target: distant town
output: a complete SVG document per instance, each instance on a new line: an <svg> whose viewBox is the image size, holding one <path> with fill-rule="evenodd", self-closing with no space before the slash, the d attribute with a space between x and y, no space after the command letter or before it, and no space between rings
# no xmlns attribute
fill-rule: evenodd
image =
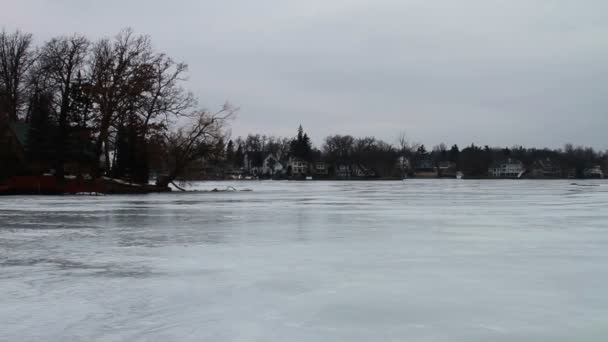
<svg viewBox="0 0 608 342"><path fill-rule="evenodd" d="M279 137L257 134L233 138L226 132L238 109L226 104L214 111L200 108L194 95L186 90L187 65L155 50L149 37L126 29L113 37L93 41L79 35L57 37L34 47L32 35L20 31L0 33L0 193L64 193L91 192L122 193L168 191L169 185L181 180L234 179L341 179L467 178L548 179L573 178L603 178L608 169L608 153L568 144L561 149L542 149L518 147L501 148L474 145L462 146L441 144L431 147L412 142L402 133L389 142L371 137L354 137L350 135L326 136L321 146L313 146L309 134L300 125L291 137Z"/></svg>

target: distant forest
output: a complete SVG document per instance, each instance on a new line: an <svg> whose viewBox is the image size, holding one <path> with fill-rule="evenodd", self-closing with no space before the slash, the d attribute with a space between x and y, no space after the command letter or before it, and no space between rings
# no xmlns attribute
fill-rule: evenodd
<svg viewBox="0 0 608 342"><path fill-rule="evenodd" d="M231 139L227 131L237 109L227 104L216 111L208 111L199 106L195 96L186 89L187 66L154 49L150 38L126 28L113 37L93 41L81 35L59 36L35 47L32 35L20 31L0 33L0 181L11 176L52 174L60 180L69 175L103 176L147 184L153 175L163 187L176 179L199 178L299 178L311 176L318 178L349 178L454 177L460 175L471 178L498 177L575 178L602 177L608 166L608 153L569 144L560 149L543 149L518 147L500 148L473 145L460 147L441 144L431 147L409 141L403 133L390 142L370 137L354 137L350 135L327 136L321 146L314 146L302 126L290 137L279 137L256 134Z"/></svg>

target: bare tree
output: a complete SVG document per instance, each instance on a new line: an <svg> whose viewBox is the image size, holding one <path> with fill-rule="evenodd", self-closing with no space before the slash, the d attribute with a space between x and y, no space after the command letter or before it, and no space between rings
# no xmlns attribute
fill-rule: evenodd
<svg viewBox="0 0 608 342"><path fill-rule="evenodd" d="M193 107L196 103L192 94L181 87L180 82L186 81L185 75L188 66L184 63L177 63L164 54L158 54L151 65L151 77L150 88L147 92L149 95L144 98L142 107L140 111L142 122L143 133L147 135L152 123L157 126L166 126L170 121L170 117L176 117L183 116L185 112Z"/></svg>
<svg viewBox="0 0 608 342"><path fill-rule="evenodd" d="M412 154L416 151L418 150L421 145L421 143L417 142L413 142L409 140L406 133L404 132L400 132L397 138L397 146L401 155L404 156L408 156Z"/></svg>
<svg viewBox="0 0 608 342"><path fill-rule="evenodd" d="M7 33L4 29L0 34L0 101L3 101L6 105L10 120L15 121L17 120L25 102L25 81L27 73L35 60L35 53L32 48L32 34L23 33L18 30L13 33Z"/></svg>
<svg viewBox="0 0 608 342"><path fill-rule="evenodd" d="M324 153L327 155L331 162L335 162L339 161L343 162L350 159L353 152L355 142L355 138L349 135L335 135L326 137L324 144L322 148Z"/></svg>
<svg viewBox="0 0 608 342"><path fill-rule="evenodd" d="M238 110L226 103L222 109L214 113L206 111L199 111L191 115L187 124L175 130L165 134L165 156L167 168L167 175L157 180L157 185L165 187L174 182L176 178L181 177L194 162L201 162L212 157L218 143L225 138L226 134L225 130L229 120L234 118Z"/></svg>
<svg viewBox="0 0 608 342"><path fill-rule="evenodd" d="M50 91L52 96L54 112L58 126L58 133L55 140L57 145L56 167L57 177L62 180L64 175L63 166L65 157L67 136L70 123L69 118L72 108L72 103L71 99L73 86L78 75L82 70L88 50L89 42L85 37L77 35L66 37L55 38L45 44L41 51L40 58L41 67L46 74L49 80Z"/></svg>
<svg viewBox="0 0 608 342"><path fill-rule="evenodd" d="M401 156L405 156L408 152L412 150L412 147L408 138L405 132L400 132L397 138L397 145Z"/></svg>
<svg viewBox="0 0 608 342"><path fill-rule="evenodd" d="M132 114L139 109L144 91L149 90L154 76L152 64L153 60L153 53L149 37L145 36L135 36L131 29L124 29L113 40L103 39L96 43L93 48L90 69L90 77L92 84L93 101L96 105L96 126L98 133L95 145L95 153L98 159L105 151L106 169L110 166L108 151L111 129L118 126L126 121L128 115Z"/></svg>

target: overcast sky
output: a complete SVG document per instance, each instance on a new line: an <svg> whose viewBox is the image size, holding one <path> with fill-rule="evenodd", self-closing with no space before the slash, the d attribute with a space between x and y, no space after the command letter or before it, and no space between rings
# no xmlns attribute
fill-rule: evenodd
<svg viewBox="0 0 608 342"><path fill-rule="evenodd" d="M244 135L250 132L292 136L300 122L318 145L327 134L374 135L393 143L399 132L405 131L411 139L431 146L440 143L466 145L472 142L494 146L515 145L561 147L566 141L608 149L608 0L534 0L314 0L298 1L276 0L142 0L138 1L116 0L93 1L73 0L1 0L0 24L10 30L17 28L33 33L38 43L53 36L79 32L94 38L112 36L122 28L129 27L151 36L156 48L190 65L189 87L207 109L218 107L227 100L243 108L233 126L233 135Z"/></svg>

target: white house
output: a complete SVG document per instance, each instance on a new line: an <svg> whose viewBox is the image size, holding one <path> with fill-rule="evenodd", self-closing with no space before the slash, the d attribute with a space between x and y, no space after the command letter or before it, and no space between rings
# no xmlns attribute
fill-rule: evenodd
<svg viewBox="0 0 608 342"><path fill-rule="evenodd" d="M604 178L604 175L602 170L600 166L598 165L595 166L584 170L584 174L583 172L585 178Z"/></svg>
<svg viewBox="0 0 608 342"><path fill-rule="evenodd" d="M354 165L352 168L352 175L356 177L373 177L375 176L375 172L371 169L365 167L365 166L358 164L360 165Z"/></svg>
<svg viewBox="0 0 608 342"><path fill-rule="evenodd" d="M335 168L335 173L336 177L341 178L346 178L351 177L351 169L350 165L340 163L342 164L337 164Z"/></svg>
<svg viewBox="0 0 608 342"><path fill-rule="evenodd" d="M519 178L523 174L525 170L522 163L520 161L510 158L499 162L493 163L489 170L490 176L500 178Z"/></svg>
<svg viewBox="0 0 608 342"><path fill-rule="evenodd" d="M304 175L308 173L308 166L309 168L308 162L298 158L291 158L289 162L289 167L291 170L291 175L295 176L300 175Z"/></svg>

